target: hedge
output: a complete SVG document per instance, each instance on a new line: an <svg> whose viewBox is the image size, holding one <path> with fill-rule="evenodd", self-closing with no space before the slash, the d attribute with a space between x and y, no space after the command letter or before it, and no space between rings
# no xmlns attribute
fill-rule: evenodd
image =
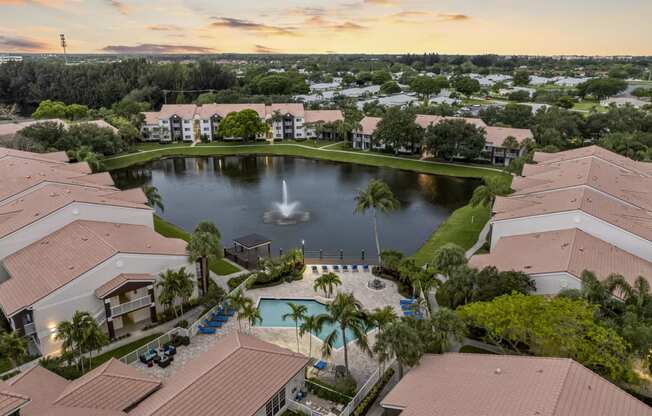
<svg viewBox="0 0 652 416"><path fill-rule="evenodd" d="M386 370L383 376L374 386L367 395L360 403L356 408L353 413L354 416L364 416L369 411L383 389L395 373L393 367Z"/></svg>
<svg viewBox="0 0 652 416"><path fill-rule="evenodd" d="M332 385L316 378L309 378L310 383L307 383L308 390L312 393L321 398L329 401L346 405L350 402L355 393L355 386L351 392L351 389L344 390L335 385Z"/></svg>

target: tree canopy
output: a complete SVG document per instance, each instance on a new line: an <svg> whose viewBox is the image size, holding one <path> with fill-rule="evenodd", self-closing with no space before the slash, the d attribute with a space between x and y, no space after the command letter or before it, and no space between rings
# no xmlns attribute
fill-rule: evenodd
<svg viewBox="0 0 652 416"><path fill-rule="evenodd" d="M247 139L253 139L259 134L263 134L267 132L268 126L260 118L256 111L249 109L230 113L220 122L218 130L220 136L225 137L237 137Z"/></svg>
<svg viewBox="0 0 652 416"><path fill-rule="evenodd" d="M423 128L416 123L416 114L408 110L403 110L398 107L390 107L386 112L378 124L372 139L374 140L375 144L383 144L396 152L402 147L412 151L416 145L420 144L423 136Z"/></svg>
<svg viewBox="0 0 652 416"><path fill-rule="evenodd" d="M455 157L460 157L466 159L474 159L478 157L484 149L486 133L484 129L478 127L463 120L445 120L436 124L428 126L425 133L425 148L433 154L447 160L451 160Z"/></svg>

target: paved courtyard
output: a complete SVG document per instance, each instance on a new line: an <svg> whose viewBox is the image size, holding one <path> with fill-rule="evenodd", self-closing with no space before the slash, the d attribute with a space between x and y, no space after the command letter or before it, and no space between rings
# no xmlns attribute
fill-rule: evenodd
<svg viewBox="0 0 652 416"><path fill-rule="evenodd" d="M401 313L399 302L401 298L395 283L384 279L385 288L380 290L371 289L367 285L369 281L375 278L370 272L339 272L343 284L336 289L342 292L352 292L367 310L389 305L395 308L397 315ZM139 362L134 365L153 376L163 379L171 376L188 362L207 350L227 334L238 329L237 319L233 317L216 335L196 335L189 346L179 348L174 361L165 370L157 366L149 368ZM315 299L326 304L329 300L323 297L323 293L316 293L313 289L313 284L318 275L307 269L302 280L267 288L254 289L248 290L246 294L257 304L260 298L297 299ZM249 327L248 323L242 321L243 332L252 334L262 339L293 351L297 350L295 328L275 328ZM353 342L348 344L349 360L352 374L360 386L377 369L378 363ZM322 343L319 338L307 334L300 338L300 352L320 360ZM325 360L334 365L344 365L344 349L340 348L334 351L331 357ZM375 340L375 330L369 334L369 342L372 347ZM312 337L312 352L309 351L309 336ZM322 372L321 376L328 376L328 372Z"/></svg>

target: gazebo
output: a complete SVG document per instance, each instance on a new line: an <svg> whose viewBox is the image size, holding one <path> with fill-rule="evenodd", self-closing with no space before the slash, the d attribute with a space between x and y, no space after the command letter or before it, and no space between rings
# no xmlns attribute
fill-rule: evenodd
<svg viewBox="0 0 652 416"><path fill-rule="evenodd" d="M257 265L258 261L261 257L271 257L271 240L268 238L254 233L237 238L233 240L233 247L229 248L225 248L225 256L246 268Z"/></svg>

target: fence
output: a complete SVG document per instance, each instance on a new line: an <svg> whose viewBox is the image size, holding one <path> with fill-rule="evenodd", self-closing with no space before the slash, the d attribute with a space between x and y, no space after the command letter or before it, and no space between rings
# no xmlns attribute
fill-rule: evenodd
<svg viewBox="0 0 652 416"><path fill-rule="evenodd" d="M130 364L139 360L139 356L143 353L151 349L157 349L161 348L166 344L171 342L173 336L177 335L181 336L185 336L187 332L184 328L175 327L166 333L147 344L132 352L120 358L120 362L121 361L126 364Z"/></svg>
<svg viewBox="0 0 652 416"><path fill-rule="evenodd" d="M383 374L378 367L372 374L363 386L358 391L355 396L347 405L340 414L340 416L350 416L355 410L360 403L364 400L376 383L382 379ZM392 362L384 368L387 369L393 366L394 362Z"/></svg>
<svg viewBox="0 0 652 416"><path fill-rule="evenodd" d="M302 415L315 416L326 416L321 413L316 411L305 405L292 400L288 400L288 409L294 412Z"/></svg>
<svg viewBox="0 0 652 416"><path fill-rule="evenodd" d="M342 250L335 251L313 250L305 250L303 253L305 262L309 264L374 264L378 263L377 255L369 255L363 249L358 253L346 253Z"/></svg>

